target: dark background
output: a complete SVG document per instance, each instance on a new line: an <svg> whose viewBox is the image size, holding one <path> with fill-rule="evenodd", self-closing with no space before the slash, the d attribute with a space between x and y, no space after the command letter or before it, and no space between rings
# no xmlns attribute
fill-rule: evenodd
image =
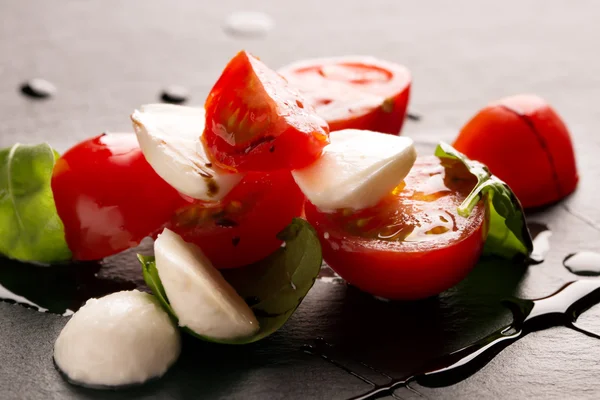
<svg viewBox="0 0 600 400"><path fill-rule="evenodd" d="M164 379L134 391L107 393L74 388L63 381L51 364L52 345L66 318L0 302L0 399L124 398L236 398L341 399L369 390L369 386L320 358L302 353L302 346L321 336L336 347L340 361L359 369L352 360L361 360L395 377L414 370L428 359L466 345L510 321L510 316L498 301L511 293L529 298L547 295L574 277L560 265L565 255L578 250L600 250L600 209L596 195L600 170L597 99L600 92L600 43L599 6L593 1L424 2L382 1L253 1L251 6L242 1L84 1L41 2L0 0L0 146L47 141L62 152L81 139L106 131L131 131L128 115L141 104L159 101L160 92L168 85L179 84L191 89L191 105L200 105L227 61L240 49L248 49L273 68L306 57L368 54L404 64L412 70L414 80L410 109L422 115L421 122L407 122L403 133L418 141L421 152L431 151L436 140L451 141L462 124L485 104L500 97L523 92L535 92L548 100L565 120L573 135L582 180L577 192L562 203L530 217L549 225L553 232L551 253L543 264L523 269L509 264L479 265L465 282L434 299L411 304L381 303L346 286L319 282L284 329L263 342L242 348L215 346L188 340L181 361ZM438 389L415 387L424 397L438 399L519 398L600 398L600 342L565 328L555 328L530 335L505 350L474 376L454 386ZM274 29L261 39L230 37L221 28L228 14L247 8L266 12L274 19ZM53 82L59 90L50 100L32 100L19 94L19 84L37 76ZM131 251L107 263L108 277L129 281L138 269ZM587 326L600 331L600 310L585 314ZM403 388L396 394L406 399L418 395ZM118 273L111 266L127 267L130 272ZM9 268L7 261L0 261L0 268ZM386 379L371 373L381 383Z"/></svg>

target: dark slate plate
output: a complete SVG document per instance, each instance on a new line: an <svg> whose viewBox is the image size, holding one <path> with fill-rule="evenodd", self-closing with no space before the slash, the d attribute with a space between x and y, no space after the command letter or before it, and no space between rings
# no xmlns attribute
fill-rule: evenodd
<svg viewBox="0 0 600 400"><path fill-rule="evenodd" d="M372 2L308 0L300 3L254 1L252 8L270 12L276 28L263 38L228 37L222 30L222 20L245 3L238 1L168 3L142 0L107 4L102 1L50 3L13 2L2 5L0 36L0 145L47 140L62 151L80 139L105 131L131 130L127 115L138 105L157 101L166 87L179 84L189 88L192 104L200 104L227 60L241 48L247 48L275 67L305 57L364 53L406 63L415 75L411 106L424 116L420 122L407 122L404 133L418 139L421 152L430 151L438 139L450 141L463 122L488 101L516 92L535 92L547 98L559 111L572 129L582 178L578 192L564 202L532 215L530 220L547 224L552 231L551 248L545 263L527 268L496 262L481 263L463 283L437 297L416 303L383 303L344 285L319 281L285 328L262 342L243 347L216 346L185 339L183 356L165 378L140 388L118 392L95 391L74 387L64 382L52 364L52 345L68 318L0 301L0 399L162 398L344 399L368 390L371 386L335 365L302 350L320 337L334 346L333 357L339 364L378 384L415 370L431 359L470 344L511 321L511 314L499 302L510 295L532 298L546 296L576 277L562 267L562 258L577 250L600 250L600 212L595 197L600 168L597 112L592 108L600 91L598 45L600 39L591 1L569 6L544 2L542 15L537 4L511 0L487 6L473 0L438 5L435 15L426 5L376 0ZM598 398L600 391L598 380L600 341L566 328L554 328L533 333L505 349L480 371L454 386L436 389L415 386L395 392L401 398L469 399L492 398ZM0 259L0 277L11 291L40 303L52 293L53 301L40 306L59 309L72 291L83 285L101 294L142 284L133 252L127 252L98 265L81 265L76 274L41 270ZM58 88L54 95L45 99L29 99L19 93L20 84L35 77L47 79ZM600 332L599 311L592 309L584 317L588 328Z"/></svg>

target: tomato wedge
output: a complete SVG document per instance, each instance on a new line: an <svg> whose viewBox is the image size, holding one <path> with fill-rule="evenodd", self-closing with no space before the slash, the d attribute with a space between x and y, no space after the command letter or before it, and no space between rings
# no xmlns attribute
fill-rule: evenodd
<svg viewBox="0 0 600 400"><path fill-rule="evenodd" d="M279 75L249 53L242 51L231 60L212 89L206 101L206 126L202 139L213 161L221 165L241 172L254 171L270 171L280 169L295 169L304 167L315 161L320 155L323 148L328 142L328 128L326 122L319 117L309 103Z"/></svg>
<svg viewBox="0 0 600 400"><path fill-rule="evenodd" d="M410 93L411 74L405 66L367 56L351 56L345 57L314 59L297 62L284 67L278 71L305 95L321 117L327 121L331 131L346 129L362 129L398 135L403 125Z"/></svg>
<svg viewBox="0 0 600 400"><path fill-rule="evenodd" d="M453 146L470 158L486 164L492 173L507 183L525 208L539 207L556 202L570 194L576 189L579 179L576 164L574 149L568 129L560 117L547 102L538 96L523 94L501 99L482 109L463 127Z"/></svg>
<svg viewBox="0 0 600 400"><path fill-rule="evenodd" d="M460 282L476 264L482 252L487 232L487 208L481 203L476 206L469 218L460 217L456 210L477 182L461 162L431 157L419 157L402 184L373 208L358 211L340 210L334 213L322 213L308 201L305 206L306 217L319 233L325 261L346 281L364 291L387 299L410 300L421 299L438 294Z"/></svg>
<svg viewBox="0 0 600 400"><path fill-rule="evenodd" d="M139 244L142 239L155 233L166 223L177 209L187 202L178 193L157 175L147 162L139 147L135 134L103 134L84 141L73 147L57 160L54 170L51 184L58 213L65 227L66 240L75 260L98 260L115 254Z"/></svg>
<svg viewBox="0 0 600 400"><path fill-rule="evenodd" d="M169 228L181 235L187 241L199 245L203 251L217 268L230 268L242 266L258 261L275 251L282 244L275 236L291 222L293 218L301 215L304 201L304 196L296 184L289 171L275 171L268 173L248 173L240 183L221 201L217 203L196 202L192 205L180 208L170 222Z"/></svg>

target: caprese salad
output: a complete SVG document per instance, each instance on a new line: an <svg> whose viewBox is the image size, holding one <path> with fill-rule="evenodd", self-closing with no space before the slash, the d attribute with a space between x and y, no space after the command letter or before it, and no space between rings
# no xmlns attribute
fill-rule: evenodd
<svg viewBox="0 0 600 400"><path fill-rule="evenodd" d="M147 236L154 238L154 255L140 255L141 272L154 297L137 292L125 292L89 302L69 320L55 345L55 363L71 381L95 387L134 384L162 375L175 361L180 351L177 325L194 336L217 343L242 344L257 341L277 331L294 312L313 285L324 261L349 283L374 296L397 300L414 300L436 295L461 281L484 253L506 258L527 257L533 249L522 206L510 187L480 162L472 160L448 144L440 143L434 154L417 154L413 139L399 135L408 102L411 76L405 67L371 58L355 57L304 61L275 72L244 50L229 62L201 108L156 104L142 105L130 115L134 133L107 133L83 141L60 156L47 145L16 145L0 152L1 186L5 189L1 251L7 257L42 263L101 259L137 245ZM490 131L478 122L465 126L455 145L482 160L494 152L480 139ZM569 155L551 160L569 168L560 184L561 191L546 198L551 201L573 190L574 160ZM571 150L568 133L562 128L547 153ZM490 160L494 171L515 173L496 162L502 155ZM136 346L149 346L160 341L156 353L149 355ZM108 343L109 351L94 351L95 339ZM127 365L127 370L117 377L120 365ZM534 104L533 99L520 100L519 104ZM545 135L554 137L547 125ZM137 321L133 329L126 321ZM128 356L137 361L123 363ZM489 122L496 131L504 129Z"/></svg>

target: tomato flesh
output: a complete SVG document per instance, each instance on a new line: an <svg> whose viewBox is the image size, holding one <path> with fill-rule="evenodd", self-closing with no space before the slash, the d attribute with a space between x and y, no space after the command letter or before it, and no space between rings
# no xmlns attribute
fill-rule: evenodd
<svg viewBox="0 0 600 400"><path fill-rule="evenodd" d="M318 232L322 245L324 258L328 265L348 282L364 291L387 299L414 300L436 295L460 282L476 264L482 252L487 232L487 222L486 207L482 204L477 205L468 219L457 215L457 208L467 196L476 183L476 179L460 162L432 157L419 158L402 184L375 207L359 211L341 210L334 213L323 213L308 201L305 206L306 217Z"/></svg>
<svg viewBox="0 0 600 400"><path fill-rule="evenodd" d="M324 146L328 143L328 129L327 125L297 91L291 88L283 78L260 61L243 50L231 60L212 89L206 101L206 127L202 138L214 162L237 171L268 171L280 169L295 169L304 167L315 161L320 155Z"/></svg>
<svg viewBox="0 0 600 400"><path fill-rule="evenodd" d="M558 115L543 99L533 95L519 95L505 98L484 108L463 127L453 146L470 158L486 164L490 171L509 185L525 208L537 207L556 202L574 191L578 183L578 175L572 141L566 126Z"/></svg>
<svg viewBox="0 0 600 400"><path fill-rule="evenodd" d="M187 241L197 244L217 268L230 268L242 266L261 260L277 249L282 244L275 236L296 217L301 215L304 201L304 196L293 179L289 171L275 171L268 173L248 173L240 183L220 202L211 204L199 202L180 208L170 222L169 228L181 235Z"/></svg>
<svg viewBox="0 0 600 400"><path fill-rule="evenodd" d="M359 57L355 56L334 58L306 60L286 66L279 71L287 80L304 94L315 108L318 114L326 120L331 131L346 129L362 129L398 135L402 128L410 95L411 79L410 73L404 66L370 57Z"/></svg>
<svg viewBox="0 0 600 400"><path fill-rule="evenodd" d="M115 254L139 244L142 239L158 231L169 219L177 208L186 202L175 190L158 176L147 162L139 147L135 134L103 134L77 144L58 159L54 169L51 184L58 213L65 227L66 240L75 260L98 260Z"/></svg>

